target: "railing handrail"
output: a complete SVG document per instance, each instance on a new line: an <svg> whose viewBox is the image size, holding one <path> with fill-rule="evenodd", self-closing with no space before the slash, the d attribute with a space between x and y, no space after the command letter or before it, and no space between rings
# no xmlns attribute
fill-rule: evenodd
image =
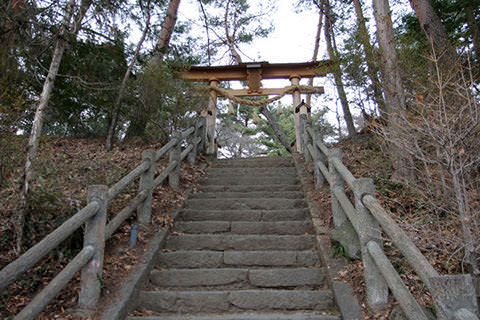
<svg viewBox="0 0 480 320"><path fill-rule="evenodd" d="M132 170L106 191L105 206L135 180L149 174L153 175L157 161L169 152L179 152L178 160L170 158L170 164L159 173L157 177L152 177L151 183L142 188L137 194L109 223L104 226L100 239L103 239L103 247L106 240L111 237L121 224L140 206L144 206L151 211L151 196L154 189L168 177L178 180L179 178L171 175L180 174L179 165L188 155L190 161L194 160L197 154L197 145L206 138L205 125L205 118L197 119L195 124L177 135L161 148L152 154L152 158L144 158L140 164ZM64 240L85 223L95 218L101 207L101 199L93 198L89 203L43 239L19 257L0 270L0 293L47 254L54 249ZM71 279L80 269L85 268L96 254L98 249L91 245L85 244L83 249L73 259L14 319L33 319L55 296ZM183 141L189 138L193 133L193 137L181 153L181 145ZM145 203L150 199L150 204ZM102 266L103 264L103 252L102 254Z"/></svg>
<svg viewBox="0 0 480 320"><path fill-rule="evenodd" d="M335 216L334 207L332 203L332 212L337 220L348 219L351 223L360 240L360 244L362 248L362 259L364 263L364 273L366 268L372 268L372 263L366 263L364 255L367 254L377 269L385 281L409 319L427 319L422 309L411 293L405 285L385 254L381 245L381 239L367 234L371 232L378 234L375 225L370 224L366 221L373 218L381 227L397 248L406 258L408 263L417 274L429 290L435 302L439 319L471 320L478 319L476 315L461 306L454 310L448 310L439 297L443 294L436 294L431 282L432 278L438 280L442 278L414 243L402 229L391 217L376 198L373 190L373 183L371 179L357 179L342 162L340 150L330 149L318 139L306 115L300 116L304 149L306 163L312 160L314 168L314 174L317 181L327 181L331 187L332 200L338 201L341 211ZM356 207L352 203L345 192L343 184L347 183L354 192ZM473 291L473 303L468 307L476 307L473 285L465 291ZM369 182L371 188L361 189L362 182ZM361 207L367 208L370 218L364 215ZM368 281L366 281L367 291L367 301L368 297ZM329 168L324 164L327 159ZM468 275L460 280L470 277ZM373 273L369 273L370 279ZM381 295L380 290L376 294Z"/></svg>

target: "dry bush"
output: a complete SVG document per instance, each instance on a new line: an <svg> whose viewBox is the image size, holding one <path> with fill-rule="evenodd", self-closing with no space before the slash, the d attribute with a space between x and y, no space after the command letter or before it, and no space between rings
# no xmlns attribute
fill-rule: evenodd
<svg viewBox="0 0 480 320"><path fill-rule="evenodd" d="M445 245L453 256L463 250L463 264L473 276L479 276L478 259L480 246L479 211L480 191L479 167L480 163L480 111L479 98L474 89L474 78L470 66L459 66L454 73L444 74L438 64L438 57L432 57L432 68L428 82L420 88L411 101L416 101L402 114L398 114L395 124L387 128L382 128L381 132L388 141L398 147L409 161L411 168L415 173L415 180L412 181L430 202L438 216L436 220L453 229L447 231L455 233L456 241Z"/></svg>

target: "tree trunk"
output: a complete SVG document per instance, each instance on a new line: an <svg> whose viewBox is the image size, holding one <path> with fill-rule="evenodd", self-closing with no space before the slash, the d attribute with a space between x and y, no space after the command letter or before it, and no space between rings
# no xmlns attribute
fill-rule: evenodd
<svg viewBox="0 0 480 320"><path fill-rule="evenodd" d="M148 6L146 19L145 26L142 36L136 47L134 55L126 71L120 86L118 94L113 110L106 141L106 150L109 151L113 148L114 136L119 114L120 110L121 103L126 87L128 79L135 64L137 60L140 51L149 29L150 23L150 0L147 5Z"/></svg>
<svg viewBox="0 0 480 320"><path fill-rule="evenodd" d="M54 84L67 43L66 36L68 29L76 34L80 28L80 24L90 5L90 1L82 1L79 13L72 23L71 21L75 5L75 0L69 0L66 6L64 15L57 38L49 70L42 89L32 125L31 132L27 148L27 152L22 181L22 185L19 205L14 216L16 229L16 251L19 255L22 250L24 221L25 212L27 208L30 188L33 178L34 170L32 164L37 154L39 144L39 140L42 130L45 111L48 105L50 95L53 89Z"/></svg>
<svg viewBox="0 0 480 320"><path fill-rule="evenodd" d="M324 29L325 33L325 37L327 46L327 50L329 54L330 59L335 62L334 71L333 69L334 78L337 89L338 94L341 102L345 121L347 125L348 135L351 138L355 137L357 134L349 107L348 100L344 88L342 77L342 72L337 56L336 50L332 43L334 40L334 36L332 28L332 18L330 12L330 7L329 0L324 0L325 16L326 16Z"/></svg>
<svg viewBox="0 0 480 320"><path fill-rule="evenodd" d="M480 35L478 26L476 22L475 15L475 7L471 6L465 6L464 9L467 21L469 32L472 38L472 40L475 56L477 60L477 64L479 64L480 62Z"/></svg>
<svg viewBox="0 0 480 320"><path fill-rule="evenodd" d="M443 72L449 73L455 70L458 57L454 49L450 43L448 36L443 25L434 10L429 0L410 0L411 6L415 13L426 36L432 47L434 57L436 57Z"/></svg>
<svg viewBox="0 0 480 320"><path fill-rule="evenodd" d="M367 66L367 74L370 79L372 83L374 98L380 112L380 117L386 113L386 107L381 88L380 79L379 81L378 75L379 69L376 63L376 58L374 53L374 49L370 42L370 39L365 20L360 0L353 0L355 9L359 31L359 36L361 44L364 50Z"/></svg>
<svg viewBox="0 0 480 320"><path fill-rule="evenodd" d="M162 24L160 35L155 48L156 52L152 59L151 63L156 66L162 61L170 42L176 22L177 18L177 14L180 2L180 0L170 0L165 18Z"/></svg>
<svg viewBox="0 0 480 320"><path fill-rule="evenodd" d="M405 98L401 76L399 68L394 36L388 0L373 0L374 13L377 29L377 34L382 62L382 77L386 103L386 109L389 129L391 134L395 134L398 126L398 119L403 116L405 109ZM404 155L399 148L390 142L389 146L394 170L391 179L395 181L405 182L411 179L410 172L406 167Z"/></svg>
<svg viewBox="0 0 480 320"><path fill-rule="evenodd" d="M319 19L317 27L317 31L315 39L313 56L312 61L316 63L317 59L319 48L321 36L321 31L323 27L323 19L324 15L320 10L319 13ZM307 94L306 97L306 101L307 105L311 106L311 94ZM313 86L314 79L313 78L309 78L308 83L309 86Z"/></svg>
<svg viewBox="0 0 480 320"><path fill-rule="evenodd" d="M160 64L163 59L169 45L177 19L177 14L180 2L180 0L170 0L165 18L162 24L160 35L155 48L156 52L149 62L149 68L156 68L160 67ZM133 118L127 130L125 138L126 139L138 136L144 136L147 124L148 124L148 116L140 109L136 108L133 112Z"/></svg>
<svg viewBox="0 0 480 320"><path fill-rule="evenodd" d="M228 16L229 10L230 0L228 0L227 3L225 12L224 17L224 23L226 40L230 51L234 60L236 64L240 64L242 63L242 59L235 47L235 39L233 35L230 35L228 24Z"/></svg>
<svg viewBox="0 0 480 320"><path fill-rule="evenodd" d="M260 112L266 117L270 124L276 136L281 143L286 149L289 153L290 153L294 152L287 137L278 124L278 123L274 117L269 111L266 107L260 107Z"/></svg>

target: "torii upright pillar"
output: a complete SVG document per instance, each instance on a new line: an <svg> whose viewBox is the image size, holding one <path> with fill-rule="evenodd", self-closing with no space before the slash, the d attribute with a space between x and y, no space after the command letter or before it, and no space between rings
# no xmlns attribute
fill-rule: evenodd
<svg viewBox="0 0 480 320"><path fill-rule="evenodd" d="M216 150L215 136L215 132L217 105L217 94L215 90L210 90L209 97L207 112L206 117L206 127L208 138L207 148L206 152L209 156L215 154ZM210 80L210 85L216 87L218 86L218 80Z"/></svg>

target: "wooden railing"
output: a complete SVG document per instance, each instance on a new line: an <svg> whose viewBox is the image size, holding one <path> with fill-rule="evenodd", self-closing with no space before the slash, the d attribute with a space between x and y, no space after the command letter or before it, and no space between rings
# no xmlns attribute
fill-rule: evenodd
<svg viewBox="0 0 480 320"><path fill-rule="evenodd" d="M137 210L137 218L139 225L148 228L151 220L151 211L153 190L168 177L170 188L179 189L180 166L182 161L187 157L189 163L193 166L198 152L204 152L206 145L206 130L205 119L201 118L191 127L183 132L176 135L165 145L157 151L149 150L143 152L141 164L108 189L106 185L93 185L88 187L88 204L46 237L0 271L0 292L2 291L33 266L43 257L55 248L85 223L84 247L65 267L14 319L34 319L67 283L81 270L81 288L79 296L79 310L89 311L94 310L98 302L100 295L105 242L117 230L119 226ZM139 177L139 192L126 207L107 223L107 209L109 202ZM158 176L154 176L157 162L169 152L169 164ZM182 152L182 145L186 146Z"/></svg>
<svg viewBox="0 0 480 320"><path fill-rule="evenodd" d="M326 180L330 184L332 215L335 228L340 228L344 223L351 224L359 240L368 304L374 310L378 310L386 306L388 300L389 288L409 320L428 320L426 314L404 283L383 250L382 230L403 255L408 263L417 274L430 292L434 301L437 318L441 320L470 320L477 319L478 309L475 292L470 275L439 275L436 271L408 236L391 217L391 214L384 209L376 198L373 180L366 178L355 178L342 162L342 154L340 149L328 148L318 139L306 114L300 115L302 144L305 161L313 164L313 171L316 189L321 187ZM351 200L345 191L345 184L354 192Z"/></svg>

